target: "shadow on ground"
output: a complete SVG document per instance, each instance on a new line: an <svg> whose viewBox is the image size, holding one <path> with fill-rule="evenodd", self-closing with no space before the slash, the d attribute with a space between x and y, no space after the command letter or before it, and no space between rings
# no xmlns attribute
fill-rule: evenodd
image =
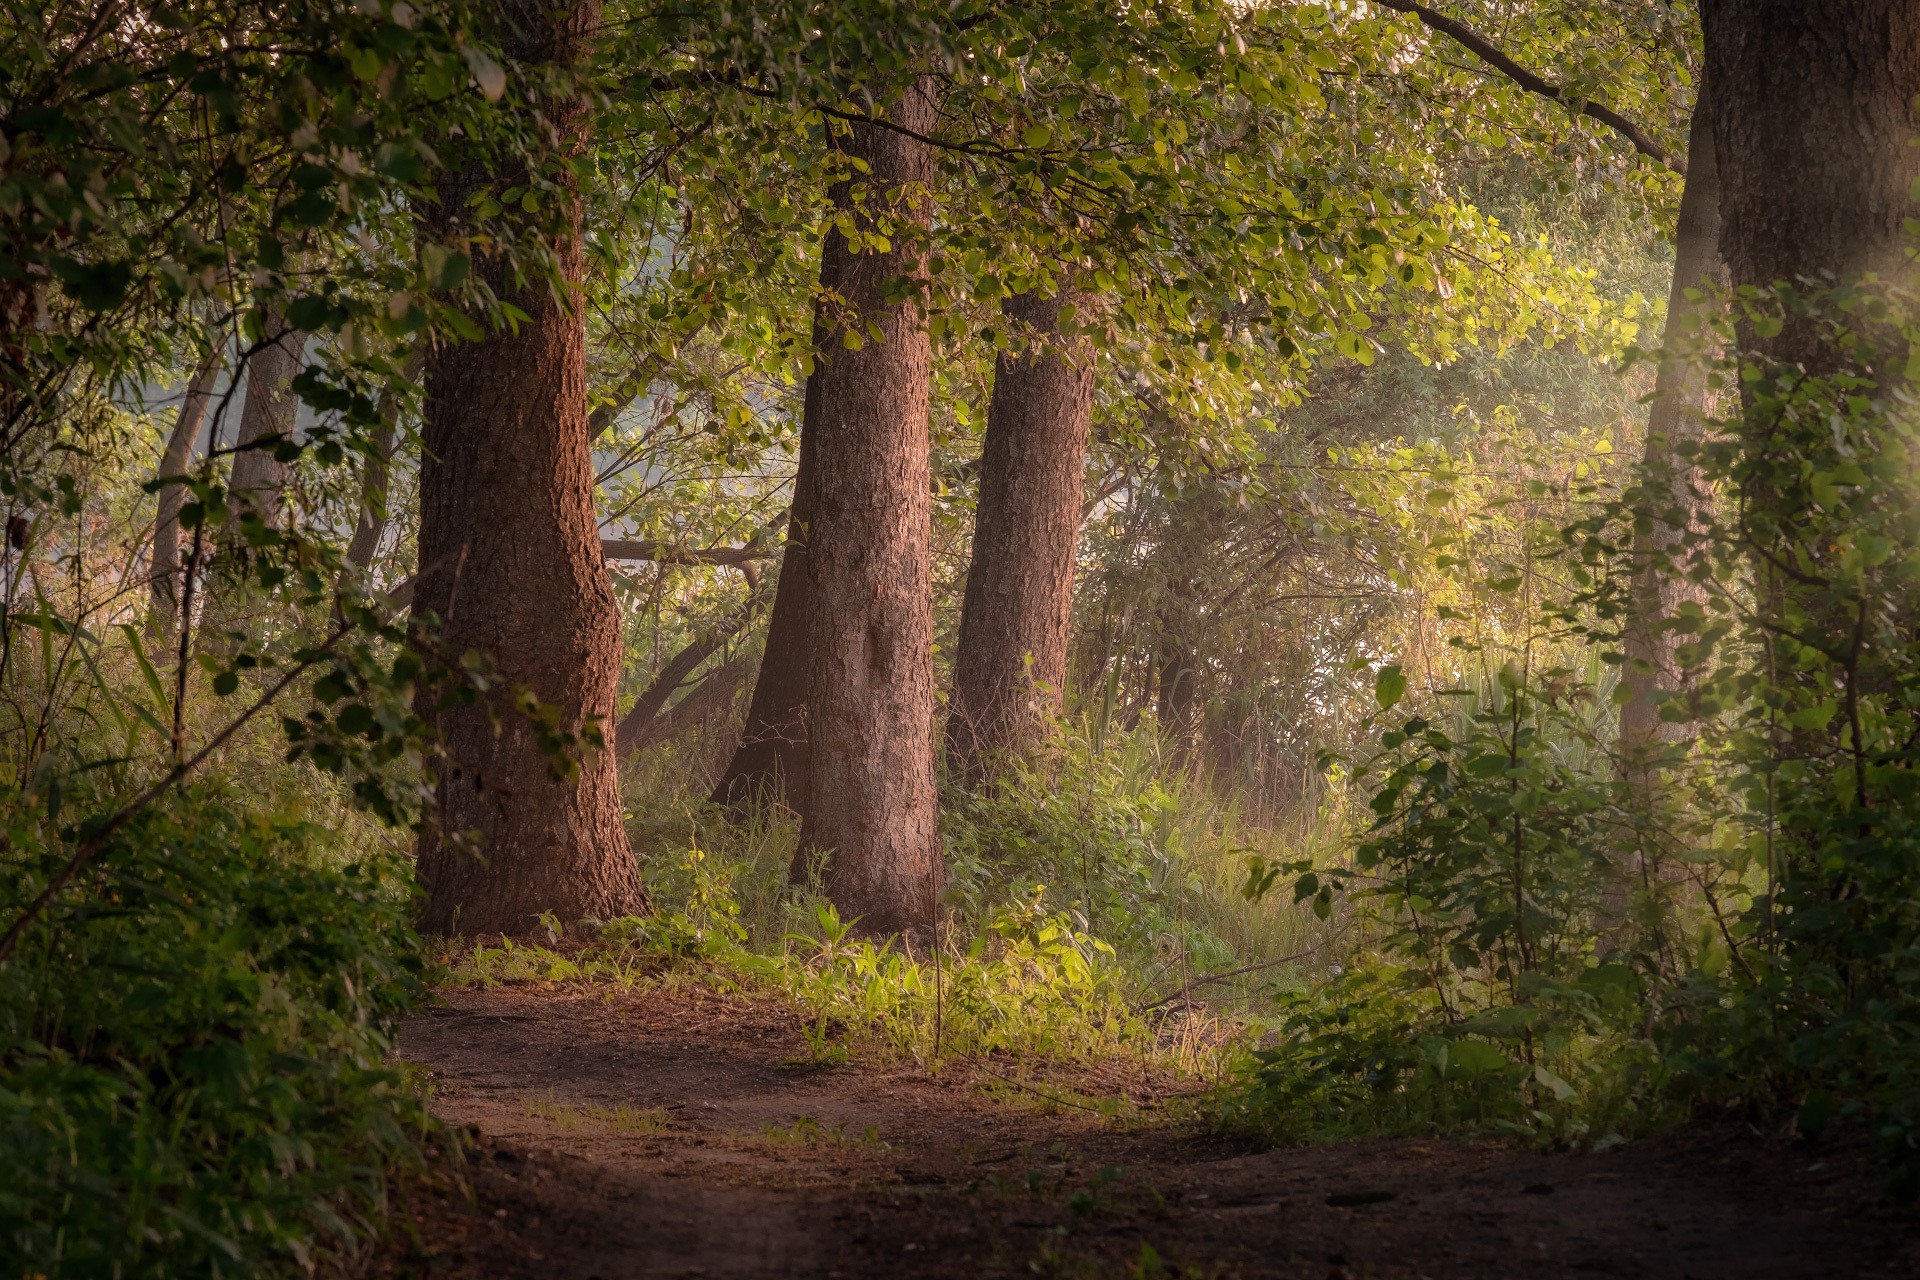
<svg viewBox="0 0 1920 1280"><path fill-rule="evenodd" d="M447 1188L410 1194L405 1229L374 1265L379 1275L594 1280L665 1277L1270 1276L1328 1278L1513 1277L1782 1278L1920 1275L1920 1240L1910 1215L1881 1208L1861 1159L1696 1134L1628 1144L1600 1154L1545 1154L1494 1142L1370 1141L1255 1154L1163 1124L1121 1128L1082 1112L1052 1113L987 1097L959 1073L791 1067L805 1050L797 1018L776 1003L700 990L608 993L499 988L448 994L443 1007L403 1028L402 1055L432 1072L438 1114L475 1136L464 1167L471 1198Z"/></svg>

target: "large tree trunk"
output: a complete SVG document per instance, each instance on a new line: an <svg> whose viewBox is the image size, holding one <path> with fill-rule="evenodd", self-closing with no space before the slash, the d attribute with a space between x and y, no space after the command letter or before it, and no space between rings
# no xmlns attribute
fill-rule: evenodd
<svg viewBox="0 0 1920 1280"><path fill-rule="evenodd" d="M182 588L179 516L185 502L186 490L180 484L170 484L158 490L150 568L151 632L157 637L173 637L177 627L177 610ZM164 449L156 474L160 478L185 474L188 469L220 369L222 354L218 346L209 352L188 383L176 421Z"/></svg>
<svg viewBox="0 0 1920 1280"><path fill-rule="evenodd" d="M1702 438L1710 391L1704 361L1688 345L1700 336L1703 316L1686 291L1712 293L1726 285L1726 272L1719 254L1719 185L1707 99L1704 90L1696 106L1690 132L1687 175L1675 235L1676 252L1661 358L1644 443L1642 471L1661 490L1662 506L1651 526L1635 537L1634 617L1630 618L1623 645L1628 661L1622 677L1627 693L1620 712L1619 743L1623 764L1630 775L1643 775L1654 753L1686 732L1682 724L1660 720L1658 695L1676 689L1672 633L1660 630L1657 623L1699 592L1668 561L1682 541L1698 509L1695 471L1683 458L1683 447Z"/></svg>
<svg viewBox="0 0 1920 1280"><path fill-rule="evenodd" d="M946 729L949 768L970 785L982 783L995 759L1030 750L1062 705L1087 442L1092 408L1093 364L1085 343L1060 339L1062 305L1084 306L1084 298L1065 288L1048 298L1026 292L1007 299L1003 309L1029 343L1024 352L999 356L984 440L979 497Z"/></svg>
<svg viewBox="0 0 1920 1280"><path fill-rule="evenodd" d="M926 189L934 174L931 147L892 129L856 125L847 148L869 168L857 181L867 197L852 215L867 224L883 217L891 248L854 253L836 229L824 250L842 302L818 351L810 391L817 399L807 530L809 783L799 857L803 864L823 857L825 890L843 914L874 935L923 929L935 921L943 874L938 832L934 752L928 415L930 348L924 308ZM925 81L908 89L892 116L904 128L926 134L936 121L931 87Z"/></svg>
<svg viewBox="0 0 1920 1280"><path fill-rule="evenodd" d="M1841 283L1869 271L1889 274L1901 269L1904 249L1903 221L1913 213L1910 187L1916 168L1912 103L1920 91L1920 6L1909 0L1705 0L1702 6L1707 80L1711 85L1714 140L1721 176L1721 248L1734 284L1763 287L1827 275ZM1791 322L1771 339L1750 333L1743 336L1772 360L1804 362L1815 373L1828 363L1814 325Z"/></svg>
<svg viewBox="0 0 1920 1280"><path fill-rule="evenodd" d="M515 291L497 259L476 264L484 279L529 316L517 331L502 329L482 341L438 348L427 359L416 611L440 620L433 644L453 658L475 649L492 660L496 680L483 705L433 712L445 754L438 777L439 825L421 838L418 868L428 896L422 925L433 932L522 932L547 910L565 921L618 916L644 909L645 900L623 824L611 735L620 653L619 618L599 546L588 436L579 205L555 250L572 298L556 299L544 286ZM537 0L514 0L499 7L512 51L527 59L570 65L599 17L593 0L556 8ZM587 751L573 777L556 778L535 723L514 706L516 689L528 691L573 730L592 717L605 727L608 750ZM562 149L582 145L588 123L584 104L559 102L546 109ZM443 182L441 209L459 216L474 186L502 176L469 166Z"/></svg>
<svg viewBox="0 0 1920 1280"><path fill-rule="evenodd" d="M277 311L268 311L264 342L251 353L246 362L248 385L236 443L242 450L234 455L228 496L237 509L252 508L267 524L279 524L289 468L275 458L272 443L262 443L255 449L246 446L293 437L300 400L290 386L303 365L307 334L287 327Z"/></svg>

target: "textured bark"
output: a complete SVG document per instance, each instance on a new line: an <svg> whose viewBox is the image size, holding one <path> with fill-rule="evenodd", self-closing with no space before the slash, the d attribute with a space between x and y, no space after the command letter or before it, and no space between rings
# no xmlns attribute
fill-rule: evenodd
<svg viewBox="0 0 1920 1280"><path fill-rule="evenodd" d="M828 239L823 276L836 280L843 309L833 311L809 386L815 410L812 468L802 500L806 506L808 788L797 871L822 858L825 890L844 915L873 935L920 930L934 922L943 875L937 824L934 754L928 413L930 346L921 294L925 273L924 192L934 173L930 146L892 130L857 125L847 147L870 167L855 217L867 222L885 209L894 219L889 250L854 253L836 230ZM903 127L925 134L935 125L931 87L923 81L906 92L891 115ZM855 350L843 337L856 331L867 335Z"/></svg>
<svg viewBox="0 0 1920 1280"><path fill-rule="evenodd" d="M1920 91L1920 7L1911 0L1705 0L1702 7L1707 79L1712 87L1712 124L1721 180L1721 248L1734 284L1761 286L1826 276L1841 282L1869 271L1891 274L1903 266L1903 220L1914 212L1909 189L1917 171L1912 103ZM1812 325L1791 322L1775 337L1744 336L1768 356L1823 371L1822 343Z"/></svg>
<svg viewBox="0 0 1920 1280"><path fill-rule="evenodd" d="M1660 719L1658 695L1678 686L1672 659L1674 637L1654 625L1699 591L1665 563L1686 534L1698 509L1697 480L1680 451L1684 445L1700 440L1709 411L1709 388L1702 360L1685 349L1689 338L1699 333L1703 316L1686 294L1689 289L1712 292L1726 285L1726 271L1719 255L1719 186L1707 97L1703 91L1690 130L1688 170L1675 237L1676 256L1654 402L1649 413L1642 462L1643 473L1664 488L1662 508L1651 527L1635 537L1634 615L1623 640L1629 662L1622 676L1627 694L1620 713L1619 745L1628 770L1642 770L1650 752L1679 739L1686 727Z"/></svg>
<svg viewBox="0 0 1920 1280"><path fill-rule="evenodd" d="M156 637L171 637L176 630L181 568L179 515L185 502L186 488L176 484L160 489L157 499L150 569L151 629ZM156 473L157 477L184 475L191 462L195 445L204 422L221 363L221 353L217 347L208 354L187 385L176 422L166 444Z"/></svg>
<svg viewBox="0 0 1920 1280"><path fill-rule="evenodd" d="M1084 306L1084 299L1065 290L1047 299L1024 293L1008 299L1002 310L1033 340L1022 352L999 356L982 451L979 498L946 727L948 768L972 786L984 781L994 760L1030 750L1059 711L1065 682L1076 554L1093 389L1093 363L1085 342L1059 339L1062 305Z"/></svg>
<svg viewBox="0 0 1920 1280"><path fill-rule="evenodd" d="M503 329L478 342L437 348L427 360L416 612L440 619L436 645L453 658L474 649L490 657L497 678L487 706L432 711L445 753L438 780L439 826L421 837L418 868L428 896L422 924L435 932L522 932L545 910L566 921L636 912L646 904L624 828L613 751L589 751L572 780L555 780L529 720L512 707L514 689L526 689L575 729L591 716L611 730L620 655L618 614L598 541L588 427L578 203L556 247L562 276L575 295L563 302L541 287L515 291L498 261L481 260L476 269L530 317L516 332ZM523 59L571 64L598 20L597 3L555 7L538 0L512 0L496 8L511 51ZM561 148L581 146L588 125L584 105L558 101L545 109ZM440 211L463 211L474 185L504 176L470 167L456 170L442 185Z"/></svg>
<svg viewBox="0 0 1920 1280"><path fill-rule="evenodd" d="M236 445L244 450L234 455L229 488L229 502L239 509L249 506L268 524L279 524L289 471L287 465L275 459L272 445L246 449L251 443L293 437L300 400L290 386L303 365L307 334L287 328L277 312L268 312L264 342L251 353L246 362L248 385Z"/></svg>

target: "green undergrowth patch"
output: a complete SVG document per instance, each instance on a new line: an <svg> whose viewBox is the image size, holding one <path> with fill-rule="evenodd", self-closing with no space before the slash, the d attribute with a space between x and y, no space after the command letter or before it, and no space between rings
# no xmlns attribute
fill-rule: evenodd
<svg viewBox="0 0 1920 1280"><path fill-rule="evenodd" d="M302 821L245 813L210 787L157 807L127 827L29 929L0 974L0 1246L13 1275L136 1277L260 1276L309 1272L333 1259L351 1257L381 1230L391 1171L416 1161L429 1123L418 1083L388 1061L393 1024L425 991L404 869L381 859L333 868L325 831ZM57 854L33 855L38 824L23 819L6 833L14 854L0 861L0 905L12 920L56 866Z"/></svg>
<svg viewBox="0 0 1920 1280"><path fill-rule="evenodd" d="M802 1015L805 1051L787 1065L794 1069L832 1067L854 1056L881 1062L910 1061L935 1070L957 1061L993 1063L1012 1079L1023 1070L1124 1058L1148 1062L1160 1074L1192 1078L1214 1070L1217 1045L1203 1037L1167 1036L1140 999L1138 982L1109 946L1063 912L1048 911L1039 895L1001 909L973 930L945 929L939 945L863 937L826 901L809 895L798 901L809 912L772 947L751 946L728 871L696 846L684 853L674 874L688 888L674 906L661 902L654 915L575 925L571 936L550 919L546 946L504 939L444 955L440 982L456 988L540 982L633 991L692 983L789 999Z"/></svg>

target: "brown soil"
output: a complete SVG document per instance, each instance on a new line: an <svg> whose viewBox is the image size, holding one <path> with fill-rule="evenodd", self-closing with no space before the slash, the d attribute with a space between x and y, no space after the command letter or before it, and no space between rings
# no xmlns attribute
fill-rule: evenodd
<svg viewBox="0 0 1920 1280"><path fill-rule="evenodd" d="M1910 1215L1879 1208L1861 1159L1697 1133L1628 1144L1600 1154L1549 1154L1494 1142L1370 1141L1258 1153L1161 1123L1120 1126L1085 1112L988 1096L962 1072L871 1068L795 1069L805 1048L794 1013L774 1002L695 989L622 994L521 988L449 993L442 1008L405 1026L402 1053L431 1071L440 1116L476 1135L463 1165L472 1197L446 1190L410 1196L409 1233L378 1262L382 1275L513 1278L1127 1276L1148 1249L1166 1265L1148 1275L1332 1277L1780 1277L1920 1275L1920 1236Z"/></svg>

